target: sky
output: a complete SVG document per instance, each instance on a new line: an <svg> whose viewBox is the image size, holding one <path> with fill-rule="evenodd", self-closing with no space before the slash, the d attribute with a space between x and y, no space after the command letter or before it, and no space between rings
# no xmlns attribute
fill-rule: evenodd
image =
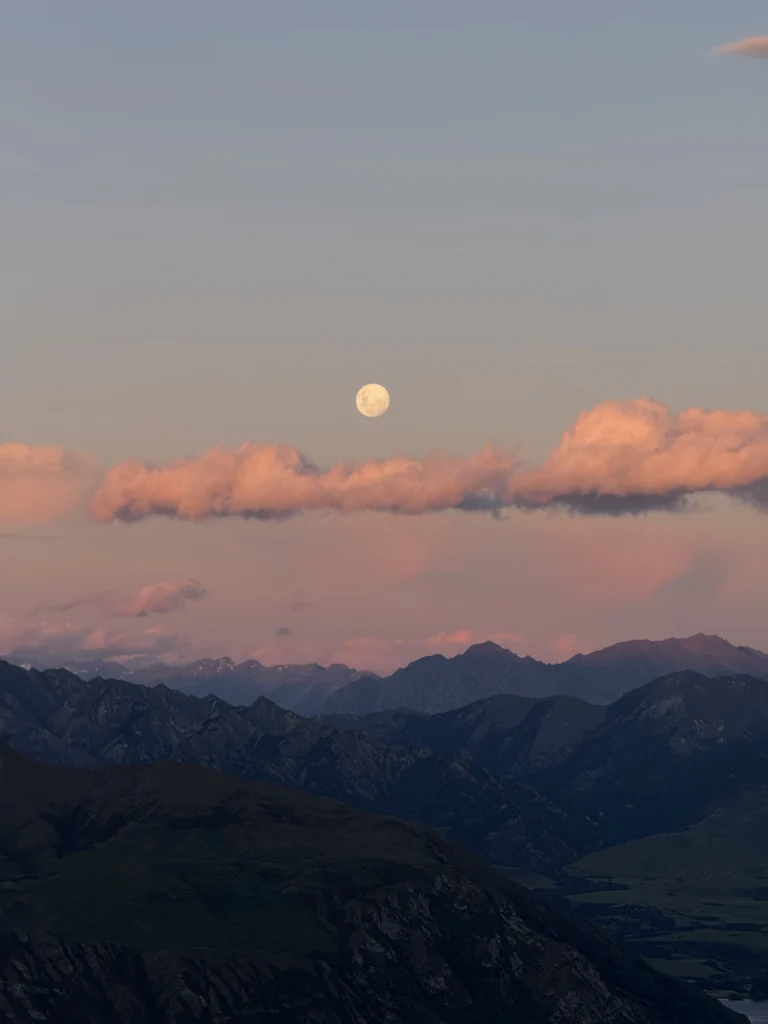
<svg viewBox="0 0 768 1024"><path fill-rule="evenodd" d="M768 18L759 0L647 0L642 4L556 0L391 0L386 4L180 0L107 5L100 0L41 1L9 7L0 41L0 655L57 663L91 657L256 657L267 663L333 660L385 672L427 653L452 654L488 638L522 653L554 661L623 639L711 632L766 650L768 422L764 282L768 251ZM389 388L392 407L381 419L364 419L354 408L355 391L372 380Z"/></svg>

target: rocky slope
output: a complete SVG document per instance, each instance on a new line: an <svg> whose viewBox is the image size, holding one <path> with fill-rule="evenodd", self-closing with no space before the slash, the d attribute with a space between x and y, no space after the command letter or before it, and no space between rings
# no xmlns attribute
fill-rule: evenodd
<svg viewBox="0 0 768 1024"><path fill-rule="evenodd" d="M606 718L607 709L569 696L539 698L499 695L479 700L462 708L431 715L402 709L377 712L363 716L326 716L322 720L339 728L363 731L381 742L426 747L460 756L502 776L521 777L560 763L590 737Z"/></svg>
<svg viewBox="0 0 768 1024"><path fill-rule="evenodd" d="M631 692L608 708L604 722L558 764L531 776L536 785L571 807L580 806L587 814L600 816L603 841L606 845L687 826L732 797L746 785L762 783L768 778L768 683L745 675L710 679L691 671L670 675Z"/></svg>
<svg viewBox="0 0 768 1024"><path fill-rule="evenodd" d="M421 745L382 742L359 730L337 727L322 720L306 720L261 698L249 708L233 707L212 697L204 700L182 694L164 686L146 687L119 681L81 680L64 671L29 672L0 662L0 737L18 750L53 763L67 765L138 764L167 759L211 766L244 778L276 781L375 811L391 813L440 827L493 861L539 869L572 860L594 848L594 827L581 813L571 816L528 785L501 779L480 765Z"/></svg>
<svg viewBox="0 0 768 1024"><path fill-rule="evenodd" d="M231 704L249 705L261 696L266 696L282 707L304 714L313 714L321 710L332 693L350 682L366 677L372 677L373 673L363 673L340 664L333 664L327 667L317 664L264 666L254 659L239 663L226 657L215 659L202 659L183 665L153 664L133 667L114 662L94 661L74 663L65 667L81 679L108 678L150 685L161 683L189 694L203 697L212 694Z"/></svg>
<svg viewBox="0 0 768 1024"><path fill-rule="evenodd" d="M44 766L6 749L0 752L0 838L5 878L0 888L0 1016L6 1023L98 1021L102 1024L177 1024L272 1021L297 1024L375 1021L385 1024L493 1024L515 1020L516 1024L722 1024L743 1019L684 985L659 974L601 936L546 907L434 832L278 787L243 782L208 769L165 763L146 768L87 771Z"/></svg>

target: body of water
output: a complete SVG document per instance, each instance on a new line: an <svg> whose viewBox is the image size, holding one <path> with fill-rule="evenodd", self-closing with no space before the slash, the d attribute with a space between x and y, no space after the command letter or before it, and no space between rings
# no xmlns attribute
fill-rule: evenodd
<svg viewBox="0 0 768 1024"><path fill-rule="evenodd" d="M758 1003L747 1001L729 1002L725 1000L725 1005L740 1013L747 1015L753 1024L768 1024L768 1002L762 1002Z"/></svg>

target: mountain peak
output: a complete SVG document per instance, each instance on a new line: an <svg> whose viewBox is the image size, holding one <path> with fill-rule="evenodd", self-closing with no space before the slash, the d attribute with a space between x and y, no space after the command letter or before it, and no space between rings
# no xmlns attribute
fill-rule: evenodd
<svg viewBox="0 0 768 1024"><path fill-rule="evenodd" d="M511 656L517 658L517 655L493 641L488 641L477 643L470 646L465 650L463 656L501 656L507 657Z"/></svg>

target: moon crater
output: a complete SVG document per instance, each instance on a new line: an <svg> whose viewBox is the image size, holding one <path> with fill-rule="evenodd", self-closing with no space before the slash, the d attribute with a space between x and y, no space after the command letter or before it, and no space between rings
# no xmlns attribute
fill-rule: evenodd
<svg viewBox="0 0 768 1024"><path fill-rule="evenodd" d="M386 388L376 383L364 385L358 392L356 398L356 405L359 412L368 418L379 417L388 411L390 403L390 396Z"/></svg>

